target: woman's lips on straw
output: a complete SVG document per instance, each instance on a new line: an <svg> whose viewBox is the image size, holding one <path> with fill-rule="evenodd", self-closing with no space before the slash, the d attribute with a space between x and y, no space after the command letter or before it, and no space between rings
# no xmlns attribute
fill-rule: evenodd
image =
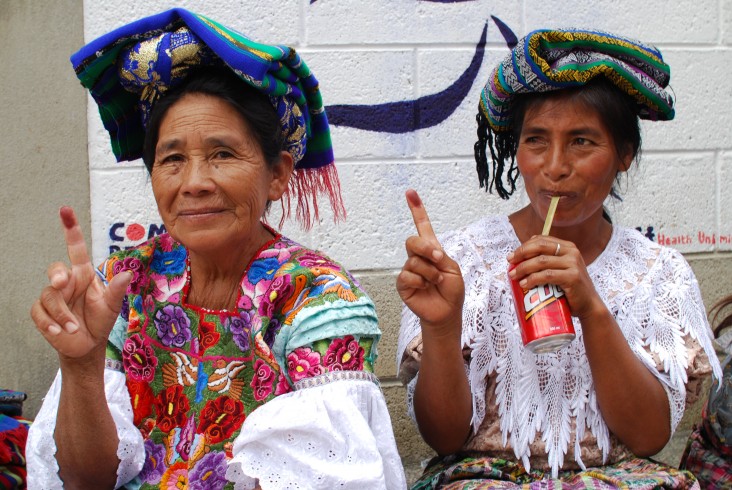
<svg viewBox="0 0 732 490"><path fill-rule="evenodd" d="M559 201L556 207L560 207L568 205L577 198L578 194L573 192L555 192L547 191L541 193L542 200L546 201L548 207L553 197L558 197Z"/></svg>
<svg viewBox="0 0 732 490"><path fill-rule="evenodd" d="M540 193L546 198L549 199L556 196L560 198L560 200L563 199L570 198L576 196L576 192L560 191L544 191Z"/></svg>

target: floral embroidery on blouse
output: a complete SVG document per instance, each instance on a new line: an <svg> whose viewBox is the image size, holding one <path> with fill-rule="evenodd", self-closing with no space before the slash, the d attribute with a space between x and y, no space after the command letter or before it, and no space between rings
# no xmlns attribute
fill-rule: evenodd
<svg viewBox="0 0 732 490"><path fill-rule="evenodd" d="M355 280L338 264L279 235L267 244L255 255L242 278L235 309L229 310L210 310L186 303L190 282L187 250L167 235L161 235L134 249L112 254L99 271L107 282L118 272L130 270L134 273L115 329L127 329L122 345L108 344L107 357L120 362L126 376L135 424L143 436L146 455L144 467L138 476L143 488L234 488L225 478L226 464L231 457L232 444L248 415L259 406L277 396L292 391L295 382L332 371L364 371L372 373L379 333L373 305ZM347 307L352 304L365 305L369 312L366 331L340 337L324 334L322 339L291 347L285 342L277 343L278 336L297 328L299 315Z"/></svg>
<svg viewBox="0 0 732 490"><path fill-rule="evenodd" d="M302 347L294 349L287 357L287 367L290 378L293 383L309 377L313 377L333 371L362 371L373 372L373 355L371 349L373 341L370 337L359 341L350 334L342 338L331 339L315 342L312 347Z"/></svg>

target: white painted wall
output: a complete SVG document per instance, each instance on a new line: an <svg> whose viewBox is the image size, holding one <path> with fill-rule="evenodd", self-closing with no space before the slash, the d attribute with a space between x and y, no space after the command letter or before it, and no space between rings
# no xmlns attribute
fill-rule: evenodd
<svg viewBox="0 0 732 490"><path fill-rule="evenodd" d="M422 193L437 232L461 226L485 214L506 212L518 208L524 197L518 196L506 203L478 188L472 153L478 95L492 67L508 50L490 15L498 17L520 36L536 28L558 26L596 27L658 45L672 69L671 84L677 100L677 117L673 122L644 123L644 153L640 166L632 172L623 190L624 202L610 205L615 221L632 227L653 227L655 237L687 253L732 250L732 190L727 184L732 176L732 1L728 0L590 0L573 2L565 0L479 0L450 3L421 0L275 0L220 0L203 2L148 0L91 0L84 3L85 40L90 40L131 20L177 6L203 13L261 42L290 44L299 50L320 81L326 104L372 104L410 99L442 91L467 68L484 25L488 21L488 42L481 72L470 93L453 115L438 126L404 134L387 134L334 126L333 139L349 220L336 227L327 217L307 235L291 223L283 231L305 244L322 249L354 271L399 269L404 259L403 243L413 226L402 194L410 186ZM115 163L93 101L89 99L89 143L93 256L98 263L108 254L110 244L129 245L138 241L112 242L109 232L114 223L124 223L117 231L122 237L132 223L147 226L160 223L142 163Z"/></svg>

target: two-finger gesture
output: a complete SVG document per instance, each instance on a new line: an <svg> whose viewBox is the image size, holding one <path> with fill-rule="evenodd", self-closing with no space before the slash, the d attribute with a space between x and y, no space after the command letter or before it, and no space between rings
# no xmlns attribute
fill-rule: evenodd
<svg viewBox="0 0 732 490"><path fill-rule="evenodd" d="M59 211L69 258L70 266L60 263L53 263L48 270L49 285L44 288L39 298L32 306L31 316L38 330L63 358L82 359L93 353L103 352L109 334L119 313L124 295L131 279L131 273L117 274L106 288L97 276L89 256L81 228L72 209L68 207L64 207Z"/></svg>
<svg viewBox="0 0 732 490"><path fill-rule="evenodd" d="M444 253L434 233L427 213L416 191L409 189L405 195L417 230L417 236L410 236L406 241L406 249L408 257L397 279L397 290L403 302L420 318L423 330L427 328L437 329L451 325L460 324L464 295L464 285L461 272L457 263Z"/></svg>

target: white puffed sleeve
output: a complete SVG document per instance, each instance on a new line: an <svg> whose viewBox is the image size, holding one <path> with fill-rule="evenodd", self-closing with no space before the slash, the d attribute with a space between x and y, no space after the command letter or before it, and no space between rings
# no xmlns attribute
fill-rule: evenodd
<svg viewBox="0 0 732 490"><path fill-rule="evenodd" d="M43 402L42 406L30 429L26 449L26 455L28 475L28 488L32 490L37 489L48 490L63 489L63 483L58 475L59 469L55 456L57 450L54 437L58 409L61 391L62 377L59 371ZM130 481L142 470L145 454L141 433L133 424L133 414L124 374L110 369L105 369L104 376L106 399L116 426L119 442L117 453L120 463L117 470L116 489Z"/></svg>
<svg viewBox="0 0 732 490"><path fill-rule="evenodd" d="M233 455L227 473L227 480L235 482L235 490L253 489L256 480L263 490L304 488L313 489L353 488L376 489L406 489L406 481L392 431L390 418L381 389L368 377L369 373L343 371L330 373L308 380L311 386L279 396L258 408L245 420L240 434L234 442Z"/></svg>

